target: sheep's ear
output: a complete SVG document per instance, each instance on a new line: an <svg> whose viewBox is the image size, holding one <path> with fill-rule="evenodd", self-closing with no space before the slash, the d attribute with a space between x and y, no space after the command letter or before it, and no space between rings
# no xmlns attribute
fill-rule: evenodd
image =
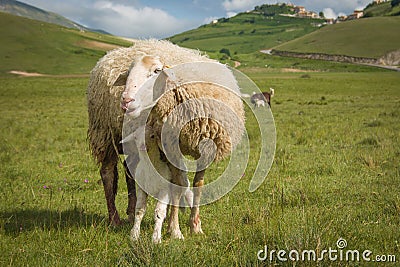
<svg viewBox="0 0 400 267"><path fill-rule="evenodd" d="M130 72L126 71L122 73L121 73L112 84L114 86L125 86L126 84L129 73Z"/></svg>

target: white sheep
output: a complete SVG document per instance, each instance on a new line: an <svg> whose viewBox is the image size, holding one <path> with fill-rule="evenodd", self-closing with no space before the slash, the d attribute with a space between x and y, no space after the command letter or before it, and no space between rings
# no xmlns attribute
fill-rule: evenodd
<svg viewBox="0 0 400 267"><path fill-rule="evenodd" d="M112 224L117 225L121 223L115 204L115 197L117 190L117 170L118 154L123 152L121 144L123 114L121 104L129 114L134 111L134 117L146 106L141 103L142 98L137 98L136 93L141 84L145 85L153 79L151 71L144 71L136 88L125 87L133 69L146 55L153 57L155 63L157 59L161 64L149 64L149 70L157 65L176 67L178 80L174 79L167 70L163 70L159 76L165 78L162 88L165 92L151 111L148 124L154 131L157 138L161 140L162 127L167 120L174 127L181 129L180 137L170 136L169 144L173 147L178 145L184 155L190 155L197 159L203 156L208 157L209 152L200 150L203 140L212 140L216 148L214 161L218 161L228 156L240 141L244 130L244 109L237 83L233 75L226 66L219 64L212 64L218 71L208 69L198 72L195 64L191 70L185 63L189 64L195 62L216 62L203 56L197 51L181 48L167 41L145 40L136 42L135 47L118 49L109 53L101 59L91 73L88 89L89 126L88 137L92 153L101 167L100 173L102 177L106 197L109 217ZM194 177L193 185L194 189L193 206L191 210L190 223L191 233L202 233L199 210L201 191L204 181L204 161L199 161L200 166ZM133 218L134 210L136 203L135 184L133 179L139 159L136 145L130 147L127 159L131 172L127 177L129 202L127 211L129 218ZM181 191L171 195L171 212L168 230L179 229L178 212L179 200L185 192ZM185 188L184 184L186 173L168 161L172 182ZM188 103L188 112L198 116L182 127L182 115L173 113L181 104ZM188 83L187 79L179 80L186 69L189 79L196 78L196 82ZM157 74L159 68L155 67L152 73ZM221 81L221 77L226 77L226 82ZM216 101L206 101L202 99L213 99ZM176 155L177 159L181 159L180 155ZM123 90L128 91L123 96ZM132 132L137 128L131 128Z"/></svg>
<svg viewBox="0 0 400 267"><path fill-rule="evenodd" d="M122 223L115 204L115 197L117 193L118 174L117 167L119 159L118 155L123 153L121 142L124 111L121 107L121 99L126 99L127 103L134 106L134 102L121 95L124 91L130 69L135 67L138 60L142 60L147 55L152 57L152 64L145 64L149 68L143 71L143 76L138 75L136 87L150 78L153 72L155 75L161 65L176 65L189 62L207 61L216 62L202 55L199 51L182 48L167 41L151 40L138 40L132 47L115 49L109 52L103 57L98 62L91 72L90 78L87 90L88 112L89 118L88 139L91 152L96 161L100 166L100 173L103 183L107 205L109 221L114 225L118 225ZM129 217L129 221L133 221L136 201L134 174L139 160L135 146L131 146L132 150L127 160L130 166L126 171L126 180L128 188L128 207L126 211ZM145 59L142 63L149 63ZM132 76L132 84L134 80Z"/></svg>

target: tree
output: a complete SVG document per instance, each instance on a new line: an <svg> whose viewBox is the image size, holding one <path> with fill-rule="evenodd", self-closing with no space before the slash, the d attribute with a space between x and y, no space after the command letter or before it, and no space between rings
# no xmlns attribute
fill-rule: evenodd
<svg viewBox="0 0 400 267"><path fill-rule="evenodd" d="M395 7L395 6L400 4L400 0L392 0L391 2L391 6L394 7Z"/></svg>
<svg viewBox="0 0 400 267"><path fill-rule="evenodd" d="M319 12L319 17L324 18L325 18L324 14L321 10L321 12Z"/></svg>
<svg viewBox="0 0 400 267"><path fill-rule="evenodd" d="M222 48L219 52L228 56L229 58L231 56L230 53L229 49L225 48Z"/></svg>

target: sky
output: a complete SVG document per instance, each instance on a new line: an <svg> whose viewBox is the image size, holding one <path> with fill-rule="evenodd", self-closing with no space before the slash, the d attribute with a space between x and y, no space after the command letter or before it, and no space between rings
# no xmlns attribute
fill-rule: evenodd
<svg viewBox="0 0 400 267"><path fill-rule="evenodd" d="M214 19L233 16L238 13L253 9L255 6L265 4L276 4L277 0L112 0L19 0L21 2L32 5L39 8L57 13L84 26L95 29L101 29L115 35L132 38L166 38L187 30L193 29L210 22ZM339 15L352 13L354 9L362 9L373 0L291 0L291 3L300 6L305 6L307 10L318 12L323 11L326 17L335 18ZM278 2L287 2L283 0Z"/></svg>

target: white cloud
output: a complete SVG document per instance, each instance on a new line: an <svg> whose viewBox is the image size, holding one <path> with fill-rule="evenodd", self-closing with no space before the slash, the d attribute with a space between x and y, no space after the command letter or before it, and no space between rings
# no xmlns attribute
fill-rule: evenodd
<svg viewBox="0 0 400 267"><path fill-rule="evenodd" d="M227 12L226 15L227 18L230 18L235 16L238 14L235 12Z"/></svg>
<svg viewBox="0 0 400 267"><path fill-rule="evenodd" d="M261 4L265 4L267 1L263 0L225 0L222 4L223 8L227 11L244 11L253 9L256 6ZM268 1L269 2L277 2L275 1Z"/></svg>
<svg viewBox="0 0 400 267"><path fill-rule="evenodd" d="M187 25L183 22L177 19L161 9L146 7L136 8L136 7L123 4L117 4L110 1L98 1L93 4L96 15L91 18L92 22L100 28L118 35L140 38L153 37L166 37L184 29Z"/></svg>
<svg viewBox="0 0 400 267"><path fill-rule="evenodd" d="M325 18L331 18L336 19L338 16L337 15L332 8L325 8L321 11L324 13Z"/></svg>

